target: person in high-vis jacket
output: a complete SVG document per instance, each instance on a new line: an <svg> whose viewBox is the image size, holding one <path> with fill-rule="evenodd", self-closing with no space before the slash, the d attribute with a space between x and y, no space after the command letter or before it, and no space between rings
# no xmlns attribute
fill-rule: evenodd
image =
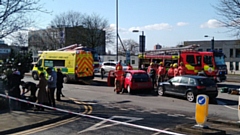
<svg viewBox="0 0 240 135"><path fill-rule="evenodd" d="M157 81L159 82L163 82L165 77L166 70L162 62L160 62L159 65L157 72L158 80Z"/></svg>
<svg viewBox="0 0 240 135"><path fill-rule="evenodd" d="M183 63L184 62L180 62L180 66L178 67L178 71L180 76L183 75L187 74L186 73L186 69Z"/></svg>
<svg viewBox="0 0 240 135"><path fill-rule="evenodd" d="M122 85L124 80L124 72L122 68L122 66L117 66L115 74L115 87L114 91L116 91L116 93L120 93L122 89Z"/></svg>

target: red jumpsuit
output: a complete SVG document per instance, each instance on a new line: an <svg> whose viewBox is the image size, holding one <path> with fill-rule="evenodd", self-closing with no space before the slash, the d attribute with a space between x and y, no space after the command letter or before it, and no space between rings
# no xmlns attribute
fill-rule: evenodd
<svg viewBox="0 0 240 135"><path fill-rule="evenodd" d="M171 69L170 67L167 74L169 79L173 77L174 77L174 68L171 67Z"/></svg>
<svg viewBox="0 0 240 135"><path fill-rule="evenodd" d="M179 75L179 73L178 68L174 68L174 77Z"/></svg>
<svg viewBox="0 0 240 135"><path fill-rule="evenodd" d="M127 70L133 70L133 67L130 65L128 65Z"/></svg>
<svg viewBox="0 0 240 135"><path fill-rule="evenodd" d="M178 69L179 75L185 75L186 73L186 68L183 66L179 66Z"/></svg>

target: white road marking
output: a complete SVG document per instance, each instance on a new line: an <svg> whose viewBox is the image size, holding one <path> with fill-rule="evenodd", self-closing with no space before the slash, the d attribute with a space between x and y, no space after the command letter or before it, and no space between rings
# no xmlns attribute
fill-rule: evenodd
<svg viewBox="0 0 240 135"><path fill-rule="evenodd" d="M79 132L77 133L79 134L89 131L97 130L100 129L113 126L121 124L119 123L108 124L102 125L107 122L109 121L107 119L102 121L98 123L97 123L94 125L86 129ZM112 120L117 118L118 119L126 119L128 120L124 122L131 122L139 120L142 120L143 118L130 117L122 116L112 116L112 117L108 119Z"/></svg>
<svg viewBox="0 0 240 135"><path fill-rule="evenodd" d="M235 108L225 105L227 104L221 101L217 100L218 104L222 105L227 108L234 110L238 110L239 109Z"/></svg>

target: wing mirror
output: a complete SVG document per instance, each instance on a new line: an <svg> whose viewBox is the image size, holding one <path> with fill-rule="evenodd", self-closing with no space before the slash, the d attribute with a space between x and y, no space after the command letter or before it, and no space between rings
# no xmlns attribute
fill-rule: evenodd
<svg viewBox="0 0 240 135"><path fill-rule="evenodd" d="M169 82L171 86L172 84L172 83L169 79L168 83Z"/></svg>

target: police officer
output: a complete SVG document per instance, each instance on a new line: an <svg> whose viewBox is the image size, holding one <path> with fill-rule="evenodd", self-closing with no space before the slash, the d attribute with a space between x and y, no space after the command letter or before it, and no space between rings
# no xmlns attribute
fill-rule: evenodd
<svg viewBox="0 0 240 135"><path fill-rule="evenodd" d="M159 65L157 72L158 78L158 82L163 82L164 80L165 75L166 71L165 67L164 67L162 62L159 63L160 67Z"/></svg>

